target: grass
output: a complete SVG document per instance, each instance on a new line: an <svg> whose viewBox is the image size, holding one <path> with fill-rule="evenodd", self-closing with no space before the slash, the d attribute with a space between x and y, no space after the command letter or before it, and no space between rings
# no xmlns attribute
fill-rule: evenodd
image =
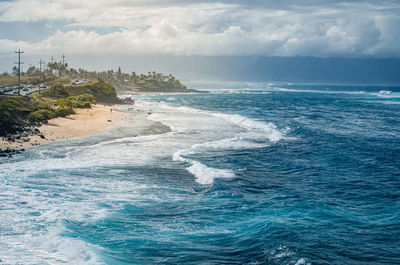
<svg viewBox="0 0 400 265"><path fill-rule="evenodd" d="M16 76L0 76L0 87L4 87L8 86L17 85L18 83L18 77ZM29 83L38 84L39 82L39 76L25 77L27 76L21 76L21 83Z"/></svg>

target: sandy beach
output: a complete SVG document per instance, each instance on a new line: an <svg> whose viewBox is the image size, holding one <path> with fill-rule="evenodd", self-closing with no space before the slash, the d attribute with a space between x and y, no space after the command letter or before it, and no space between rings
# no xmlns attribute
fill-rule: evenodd
<svg viewBox="0 0 400 265"><path fill-rule="evenodd" d="M115 124L121 117L122 113L113 109L112 107L98 104L89 109L75 109L76 113L65 118L57 118L49 120L47 124L43 124L38 128L44 137L44 139L38 135L30 136L17 140L14 142L10 142L0 139L0 149L4 149L8 147L14 149L26 148L31 146L54 141L70 139L72 138L86 136L99 132ZM26 141L28 137L30 141Z"/></svg>

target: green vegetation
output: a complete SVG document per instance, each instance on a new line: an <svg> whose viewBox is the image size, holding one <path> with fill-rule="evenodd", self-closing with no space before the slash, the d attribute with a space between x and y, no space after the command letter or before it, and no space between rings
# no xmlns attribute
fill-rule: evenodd
<svg viewBox="0 0 400 265"><path fill-rule="evenodd" d="M48 63L46 70L42 71L42 80L46 85L47 89L31 94L31 96L20 96L0 95L0 135L23 130L33 122L45 122L50 119L57 117L65 117L74 113L74 108L91 108L92 104L99 102L115 104L122 102L117 97L116 89L127 90L153 92L194 92L187 88L171 75L164 75L160 73L150 72L147 75L143 74L137 75L134 71L130 74L123 73L119 67L117 72L111 70L100 72L69 68L67 64L63 64L58 62ZM33 84L38 85L40 82L40 71L32 65L25 73L22 73L21 82L27 84ZM0 76L0 87L16 85L18 78L5 73ZM82 82L77 80L73 83L70 81L77 79L90 79L90 83Z"/></svg>
<svg viewBox="0 0 400 265"><path fill-rule="evenodd" d="M58 117L65 117L71 114L74 114L74 108L91 108L91 105L96 103L94 96L90 94L85 94L74 96L69 96L65 98L53 99L44 97L37 92L34 97L18 96L10 96L0 95L0 136L4 136L10 133L14 133L17 131L25 130L23 128L35 122L45 122L50 119Z"/></svg>
<svg viewBox="0 0 400 265"><path fill-rule="evenodd" d="M56 108L54 108L49 105L45 103L41 103L39 106L39 109L36 110L29 113L29 117L41 122L58 117L65 117L71 114L75 113L72 106L59 106ZM90 102L87 106L86 104L85 107L89 107L90 109ZM79 105L83 107L84 104Z"/></svg>
<svg viewBox="0 0 400 265"><path fill-rule="evenodd" d="M73 108L90 108L92 104L96 104L96 101L93 95L89 94L81 94L83 95L74 96L70 96L66 98L55 100L55 104L62 108L66 107Z"/></svg>
<svg viewBox="0 0 400 265"><path fill-rule="evenodd" d="M4 112L7 111L11 112L14 111L25 112L29 112L33 110L36 110L40 108L40 104L28 97L16 96L0 96L0 112Z"/></svg>
<svg viewBox="0 0 400 265"><path fill-rule="evenodd" d="M64 99L73 96L85 97L88 99L84 100L79 99L79 101L90 101L93 105L97 101L114 103L118 102L117 94L115 90L114 86L101 80L93 80L92 83L87 84L75 85L69 85L70 81L69 80L68 85L65 85L65 81L63 79L59 80L55 81L47 86L50 88L40 93L40 98L60 99ZM34 97L38 97L38 95L34 95Z"/></svg>
<svg viewBox="0 0 400 265"><path fill-rule="evenodd" d="M119 90L128 90L154 92L194 92L194 90L187 89L180 81L170 74L166 75L153 71L146 74L137 74L133 72L130 74L122 72L119 66L117 71L109 70L100 72L94 71L90 71L80 68L79 69L69 68L67 63L57 62L47 63L47 68L42 71L42 79L48 87L53 87L58 90L58 94L53 91L51 97L62 97L81 94L93 94L98 99L103 99L106 97L114 96L115 91L114 87ZM22 83L29 83L38 84L40 71L36 66L30 66L26 71L22 73ZM84 79L99 80L95 86L92 84L81 84L72 86L63 91L61 86L56 87L57 83L64 85L70 83L70 80ZM0 79L0 87L17 84L17 76L11 76L6 73ZM13 75L16 73L14 68Z"/></svg>
<svg viewBox="0 0 400 265"><path fill-rule="evenodd" d="M64 106L66 107L60 107L55 110L56 116L61 117L65 117L67 116L75 113L72 107Z"/></svg>
<svg viewBox="0 0 400 265"><path fill-rule="evenodd" d="M33 112L29 114L30 116L31 117L37 120L41 121L45 121L56 117L57 116L54 110L44 109L40 109L38 110Z"/></svg>
<svg viewBox="0 0 400 265"><path fill-rule="evenodd" d="M0 111L5 111L9 110L11 111L20 110L21 108L21 107L20 103L16 100L10 97L11 98L2 98L2 100L0 102Z"/></svg>
<svg viewBox="0 0 400 265"><path fill-rule="evenodd" d="M43 102L34 99L30 97L16 96L0 96L0 135L4 136L9 133L14 133L23 130L23 128L36 121L43 121L56 116L54 115L51 107Z"/></svg>
<svg viewBox="0 0 400 265"><path fill-rule="evenodd" d="M94 80L92 83L88 84L79 85L67 86L65 88L68 94L71 95L75 95L88 94L93 95L96 100L103 101L108 98L109 99L116 99L117 95L114 86L100 79L101 80Z"/></svg>
<svg viewBox="0 0 400 265"><path fill-rule="evenodd" d="M116 93L113 86L102 81L96 82L95 83L77 88L76 86L64 86L66 79L57 79L48 84L49 88L39 93L34 93L32 97L20 96L12 96L6 95L0 96L0 135L4 136L8 133L12 133L19 130L23 130L23 127L33 122L45 122L50 119L58 117L65 117L74 113L74 108L91 108L92 104L96 104L96 97L116 97Z"/></svg>
<svg viewBox="0 0 400 265"><path fill-rule="evenodd" d="M109 70L100 72L92 71L88 71L80 68L78 69L68 68L69 65L56 62L48 64L48 68L51 73L57 73L61 76L68 77L73 80L76 79L89 79L94 80L98 79L101 87L101 91L109 90L108 92L103 94L107 96L113 96L113 90L110 86L107 90L100 80L104 80L105 84L109 84L117 89L122 90L147 91L154 92L191 92L194 90L189 90L174 77L170 74L166 75L161 74L154 71L147 74L137 74L133 71L131 74L123 73L119 67L117 71ZM83 88L89 89L83 93L90 93L89 90L98 98L96 91L95 93L96 88L89 85L76 85L75 88L83 87ZM69 95L75 95L77 94L71 93Z"/></svg>
<svg viewBox="0 0 400 265"><path fill-rule="evenodd" d="M160 73L153 72L149 72L147 75L143 74L138 75L134 72L131 74L122 73L119 68L118 72L109 71L96 74L101 78L110 83L114 85L121 90L130 90L148 92L191 92L172 75L164 75Z"/></svg>
<svg viewBox="0 0 400 265"><path fill-rule="evenodd" d="M143 80L137 83L133 86L133 89L140 91L156 92L159 91L173 91L171 92L179 91L183 91L188 89L178 81L180 80L174 80L176 79L172 78L167 80L147 79Z"/></svg>

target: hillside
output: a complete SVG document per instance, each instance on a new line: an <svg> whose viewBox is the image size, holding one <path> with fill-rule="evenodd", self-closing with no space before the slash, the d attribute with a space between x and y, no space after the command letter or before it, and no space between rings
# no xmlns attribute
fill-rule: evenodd
<svg viewBox="0 0 400 265"><path fill-rule="evenodd" d="M49 73L57 73L61 76L67 77L71 79L93 79L103 80L111 85L115 86L116 90L124 91L149 92L178 92L182 93L189 92L197 92L197 91L189 89L171 74L167 75L153 71L146 74L137 74L135 71L130 74L122 72L119 67L117 71L111 70L103 71L99 72L95 71L90 71L83 69L68 68L66 64L56 63L48 64Z"/></svg>
<svg viewBox="0 0 400 265"><path fill-rule="evenodd" d="M91 83L87 84L77 85L66 84L63 82L57 81L52 83L48 90L43 91L41 94L43 97L56 98L61 98L71 96L76 96L84 94L88 94L93 96L96 101L103 103L114 104L121 103L117 95L116 90L114 86L100 79L100 80L95 79Z"/></svg>
<svg viewBox="0 0 400 265"><path fill-rule="evenodd" d="M63 78L59 78L52 81L46 82L48 89L39 93L37 92L30 96L20 96L0 95L0 136L6 137L10 140L14 140L21 133L39 133L33 129L37 125L50 119L57 117L65 117L74 113L74 108L91 108L92 104L96 104L98 102L110 104L123 103L116 95L115 87L101 80L95 80L92 84L79 85L75 86L69 85L65 85L67 79Z"/></svg>
<svg viewBox="0 0 400 265"><path fill-rule="evenodd" d="M150 72L146 75L147 74L142 74L138 75L134 72L131 74L122 73L120 69L116 72L110 71L98 73L97 74L98 77L114 85L118 90L123 91L150 92L178 92L182 93L195 92L199 92L194 90L189 89L173 76L171 75L164 75L160 73Z"/></svg>

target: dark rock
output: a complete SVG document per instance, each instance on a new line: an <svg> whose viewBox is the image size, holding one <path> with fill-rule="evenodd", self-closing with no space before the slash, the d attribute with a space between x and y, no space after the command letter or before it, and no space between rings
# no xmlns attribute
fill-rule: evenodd
<svg viewBox="0 0 400 265"><path fill-rule="evenodd" d="M18 150L12 149L8 147L4 150L1 150L0 148L0 157L12 157L13 155L21 153L21 152L25 150L24 149Z"/></svg>
<svg viewBox="0 0 400 265"><path fill-rule="evenodd" d="M45 139L45 136L42 134L40 134L40 138L43 139Z"/></svg>
<svg viewBox="0 0 400 265"><path fill-rule="evenodd" d="M134 100L130 98L125 98L120 100L121 102L121 104L132 105L134 104Z"/></svg>

